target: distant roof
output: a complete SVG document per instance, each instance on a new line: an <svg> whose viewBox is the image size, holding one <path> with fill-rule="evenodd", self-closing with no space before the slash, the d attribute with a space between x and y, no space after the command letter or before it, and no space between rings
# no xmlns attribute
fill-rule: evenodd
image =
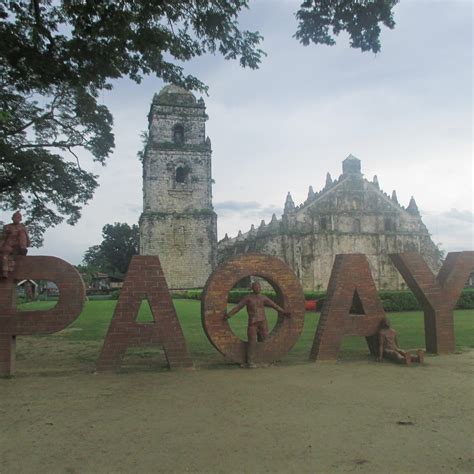
<svg viewBox="0 0 474 474"><path fill-rule="evenodd" d="M189 95L193 96L193 94L189 91L179 86L172 84L171 84L162 88L158 95L167 94L180 94Z"/></svg>
<svg viewBox="0 0 474 474"><path fill-rule="evenodd" d="M33 280L26 279L24 280L23 280L17 283L17 286L21 286L27 282L33 283L32 284L36 287L39 285Z"/></svg>
<svg viewBox="0 0 474 474"><path fill-rule="evenodd" d="M157 94L155 94L153 101L155 103L165 105L196 105L196 99L193 93L179 86L171 84L166 86Z"/></svg>
<svg viewBox="0 0 474 474"><path fill-rule="evenodd" d="M351 154L350 153L344 161L355 160L360 162L360 160L358 158Z"/></svg>
<svg viewBox="0 0 474 474"><path fill-rule="evenodd" d="M93 275L94 278L107 278L110 276L106 273L100 272L95 272Z"/></svg>

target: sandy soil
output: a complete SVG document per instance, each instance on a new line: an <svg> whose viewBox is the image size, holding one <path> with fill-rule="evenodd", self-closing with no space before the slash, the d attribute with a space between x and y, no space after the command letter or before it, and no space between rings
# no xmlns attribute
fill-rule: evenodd
<svg viewBox="0 0 474 474"><path fill-rule="evenodd" d="M365 358L335 363L315 363L285 364L250 370L223 365L219 358L212 364L198 364L198 369L179 371L149 371L144 359L132 360L127 374L95 375L90 373L98 346L80 344L76 349L83 355L80 363L69 355L74 352L74 343L54 344L54 351L48 345L49 339L26 338L30 357L23 357L25 346L19 343L18 376L0 380L0 473L120 473L124 472L287 473L365 472L374 473L421 473L474 472L474 351L443 357L428 357L426 365L408 368L387 363L379 364Z"/></svg>

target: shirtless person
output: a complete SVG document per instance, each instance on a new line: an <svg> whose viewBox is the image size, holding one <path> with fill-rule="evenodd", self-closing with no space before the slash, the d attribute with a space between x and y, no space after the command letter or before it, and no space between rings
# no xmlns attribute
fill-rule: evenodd
<svg viewBox="0 0 474 474"><path fill-rule="evenodd" d="M248 313L248 324L247 333L248 337L247 356L247 362L249 367L254 367L253 360L253 356L255 345L257 341L261 342L265 340L268 335L268 326L265 314L265 306L268 306L290 318L290 313L279 306L267 297L261 294L261 284L255 281L251 286L253 294L245 296L231 311L224 313L224 320L228 319L239 311L245 306Z"/></svg>
<svg viewBox="0 0 474 474"><path fill-rule="evenodd" d="M0 253L2 260L2 276L6 278L8 277L9 263L9 255L27 255L27 247L30 246L30 241L26 227L21 223L22 217L21 213L17 210L12 217L13 223L4 226L3 235L3 241L0 246Z"/></svg>
<svg viewBox="0 0 474 474"><path fill-rule="evenodd" d="M379 352L378 353L378 361L382 361L384 357L398 363L410 365L413 362L424 363L424 350L417 350L417 354L412 354L406 351L401 350L398 346L398 340L396 331L391 328L389 320L387 318L383 318L380 323L380 329L378 333Z"/></svg>

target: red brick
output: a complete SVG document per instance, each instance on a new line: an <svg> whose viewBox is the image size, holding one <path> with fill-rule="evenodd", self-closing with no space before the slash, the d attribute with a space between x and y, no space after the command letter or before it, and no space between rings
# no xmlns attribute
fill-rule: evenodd
<svg viewBox="0 0 474 474"><path fill-rule="evenodd" d="M119 370L126 351L129 347L157 345L163 347L169 368L192 366L192 362L187 350L184 336L165 280L157 275L162 273L160 262L158 256L133 256L129 268L97 365L97 371ZM141 303L144 298L148 300L154 319L154 323L138 323L136 320Z"/></svg>
<svg viewBox="0 0 474 474"><path fill-rule="evenodd" d="M253 359L255 363L271 363L280 359L286 355L297 341L302 331L304 322L304 295L298 279L289 266L279 259L271 256L250 253L228 260L220 265L212 274L207 282L202 296L201 315L205 333L215 348L230 360L242 364L246 362L246 342L237 337L231 330L227 321L223 319L227 306L227 295L237 282L246 277L251 276L261 277L270 282L280 297L278 304L288 310L291 314L291 319L279 314L277 323L267 339L256 344L255 353Z"/></svg>

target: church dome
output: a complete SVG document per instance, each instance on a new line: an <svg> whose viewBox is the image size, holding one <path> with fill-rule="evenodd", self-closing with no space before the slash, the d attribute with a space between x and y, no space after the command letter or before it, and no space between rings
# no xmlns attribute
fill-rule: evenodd
<svg viewBox="0 0 474 474"><path fill-rule="evenodd" d="M172 84L166 86L157 94L155 94L153 102L157 104L164 105L192 105L196 104L196 99L193 93L179 86Z"/></svg>
<svg viewBox="0 0 474 474"><path fill-rule="evenodd" d="M343 175L349 175L347 174L356 175L361 175L361 161L356 157L351 154L342 162L343 166Z"/></svg>

